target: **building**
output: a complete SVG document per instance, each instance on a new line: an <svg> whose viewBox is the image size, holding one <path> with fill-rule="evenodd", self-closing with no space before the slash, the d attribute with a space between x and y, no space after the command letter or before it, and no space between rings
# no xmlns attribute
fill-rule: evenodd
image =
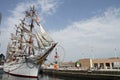
<svg viewBox="0 0 120 80"><path fill-rule="evenodd" d="M5 61L5 56L2 54L0 54L0 65L3 65Z"/></svg>
<svg viewBox="0 0 120 80"><path fill-rule="evenodd" d="M96 69L120 69L120 58L111 58L97 59L91 59L87 58L89 59L81 59L78 61L80 64L80 68L86 70L93 68Z"/></svg>
<svg viewBox="0 0 120 80"><path fill-rule="evenodd" d="M59 64L59 67L62 68L70 68L75 67L75 63L73 62L63 62Z"/></svg>
<svg viewBox="0 0 120 80"><path fill-rule="evenodd" d="M57 69L61 69L59 68L64 69L68 69L75 68L75 63L73 62L62 62L58 64L53 63L51 64L44 64L41 66L45 69L55 69L55 65L59 66L57 68Z"/></svg>

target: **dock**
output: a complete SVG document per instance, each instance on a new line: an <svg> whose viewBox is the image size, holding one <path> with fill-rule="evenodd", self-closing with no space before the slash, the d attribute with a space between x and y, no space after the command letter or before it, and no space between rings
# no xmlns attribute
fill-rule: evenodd
<svg viewBox="0 0 120 80"><path fill-rule="evenodd" d="M105 80L120 80L120 71L102 71L98 70L94 71L87 70L89 71L85 70L62 70L48 69L43 69L43 73L46 74L58 76L67 77L72 77L81 78L82 80L82 78L86 79L84 78L89 79L91 79L102 80L100 79Z"/></svg>

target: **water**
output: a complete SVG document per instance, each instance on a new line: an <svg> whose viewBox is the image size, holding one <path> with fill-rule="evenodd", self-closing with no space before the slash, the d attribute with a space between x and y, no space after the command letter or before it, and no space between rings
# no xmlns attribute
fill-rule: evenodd
<svg viewBox="0 0 120 80"><path fill-rule="evenodd" d="M43 75L38 78L30 78L18 77L6 74L5 74L1 76L0 77L1 79L0 80L79 80L81 79L76 79L72 78L74 79L64 78L57 77L53 76L55 77L47 75Z"/></svg>
<svg viewBox="0 0 120 80"><path fill-rule="evenodd" d="M0 80L81 80L79 79L72 78L64 77L60 76L50 75L45 74L39 75L39 78L30 78L20 77L14 76L4 73L1 72L0 75Z"/></svg>
<svg viewBox="0 0 120 80"><path fill-rule="evenodd" d="M55 75L55 74L47 75L47 74L41 74L41 75L40 74L38 78L25 78L25 77L17 77L17 76L13 76L5 73L2 70L0 70L0 80L103 80L103 79L87 79L83 77L83 78L75 78L75 77L71 77L70 75L69 77L64 77L64 76ZM105 80L110 80L110 79L105 79ZM116 80L116 79L112 79L112 80ZM117 80L118 80L118 79Z"/></svg>

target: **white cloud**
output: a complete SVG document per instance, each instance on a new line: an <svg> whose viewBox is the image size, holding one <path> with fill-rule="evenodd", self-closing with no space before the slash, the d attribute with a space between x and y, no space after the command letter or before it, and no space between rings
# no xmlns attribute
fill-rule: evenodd
<svg viewBox="0 0 120 80"><path fill-rule="evenodd" d="M59 5L58 0L57 1L55 0L36 0L32 1L29 1L18 3L16 7L12 10L9 11L13 14L11 15L7 18L8 22L7 20L8 24L9 25L13 26L13 25L18 23L20 18L21 20L24 15L22 14L24 14L26 10L30 8L30 6L33 6L34 5L38 11L41 11L37 14L40 16L40 21L44 21L44 17L42 16L48 15L52 15L56 10L56 9Z"/></svg>
<svg viewBox="0 0 120 80"><path fill-rule="evenodd" d="M120 53L119 55L120 49L120 30L120 8L110 8L107 10L102 14L98 16L95 16L85 20L81 21L74 22L68 25L65 29L57 31L55 31L52 35L56 40L57 41L65 48L66 54L66 60L76 60L80 58L91 57L101 58L106 57L115 57L115 50L113 49L117 48L117 56L120 57Z"/></svg>
<svg viewBox="0 0 120 80"><path fill-rule="evenodd" d="M37 3L41 5L41 14L51 14L55 12L57 7L58 7L58 2L54 0L44 0L40 1Z"/></svg>

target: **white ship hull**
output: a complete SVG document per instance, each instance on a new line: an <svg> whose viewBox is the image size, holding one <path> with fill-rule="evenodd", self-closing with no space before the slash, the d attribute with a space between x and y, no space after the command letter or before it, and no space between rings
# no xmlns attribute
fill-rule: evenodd
<svg viewBox="0 0 120 80"><path fill-rule="evenodd" d="M53 46L46 50L47 51L43 54L45 55L42 55L38 60L37 58L37 62L36 64L33 60L32 62L32 59L20 59L17 61L18 60L13 61L6 63L8 62L4 63L4 67L3 68L4 72L8 73L12 75L18 76L25 77L37 78L40 70L40 68L42 64L50 52L53 50L57 43L56 43L52 45Z"/></svg>
<svg viewBox="0 0 120 80"><path fill-rule="evenodd" d="M5 72L10 74L13 75L22 77L26 77L37 78L38 76L40 66L38 65L33 64L35 63L21 63L13 64L9 64L5 63L4 66L4 70Z"/></svg>

